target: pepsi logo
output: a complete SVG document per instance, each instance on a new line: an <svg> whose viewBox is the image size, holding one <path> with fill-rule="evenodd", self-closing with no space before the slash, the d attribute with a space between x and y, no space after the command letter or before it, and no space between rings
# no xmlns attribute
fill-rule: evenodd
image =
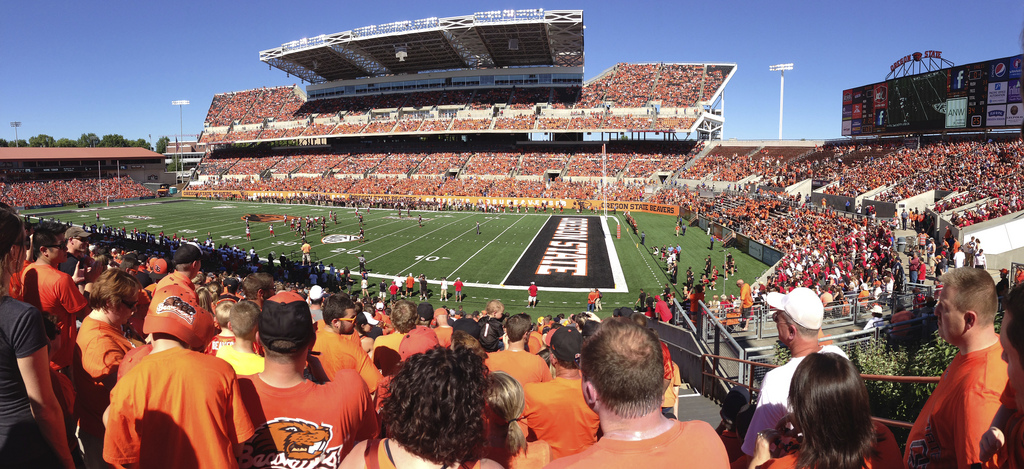
<svg viewBox="0 0 1024 469"><path fill-rule="evenodd" d="M992 75L995 77L1003 77L1006 73L1007 68L1005 63L1000 62L993 67Z"/></svg>

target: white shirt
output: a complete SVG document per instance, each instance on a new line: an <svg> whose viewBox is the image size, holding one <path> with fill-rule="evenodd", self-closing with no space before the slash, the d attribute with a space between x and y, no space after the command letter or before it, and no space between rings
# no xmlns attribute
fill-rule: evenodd
<svg viewBox="0 0 1024 469"><path fill-rule="evenodd" d="M441 289L443 290L447 290L448 286L448 281L446 280L442 280L441 285Z"/></svg>
<svg viewBox="0 0 1024 469"><path fill-rule="evenodd" d="M964 266L965 258L965 253L962 251L957 251L954 255L954 264L955 268L960 268Z"/></svg>
<svg viewBox="0 0 1024 469"><path fill-rule="evenodd" d="M765 376L762 382L761 392L758 400L757 407L749 425L742 448L743 452L749 456L753 455L757 433L766 429L772 429L789 412L788 403L788 398L791 382L796 369L804 357L794 358L784 365L769 371ZM847 358L846 354L839 348L833 345L827 345L822 347L819 353L834 353Z"/></svg>

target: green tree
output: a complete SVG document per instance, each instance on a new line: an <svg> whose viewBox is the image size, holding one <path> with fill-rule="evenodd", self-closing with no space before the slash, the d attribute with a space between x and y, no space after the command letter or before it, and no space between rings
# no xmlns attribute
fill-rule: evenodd
<svg viewBox="0 0 1024 469"><path fill-rule="evenodd" d="M98 146L100 147L117 148L122 148L131 146L130 142L121 135L119 134L107 134L102 137Z"/></svg>
<svg viewBox="0 0 1024 469"><path fill-rule="evenodd" d="M156 152L161 154L166 153L168 145L170 141L169 137L165 136L159 138L156 144Z"/></svg>
<svg viewBox="0 0 1024 469"><path fill-rule="evenodd" d="M33 147L56 147L56 140L51 136L44 134L40 134L29 138L29 145Z"/></svg>
<svg viewBox="0 0 1024 469"><path fill-rule="evenodd" d="M57 140L56 145L58 147L77 147L77 141L66 138L61 138Z"/></svg>
<svg viewBox="0 0 1024 469"><path fill-rule="evenodd" d="M77 142L77 147L93 147L98 145L101 139L94 133L83 133L80 137Z"/></svg>
<svg viewBox="0 0 1024 469"><path fill-rule="evenodd" d="M144 148L149 150L153 150L150 144L147 140L143 138L139 138L139 139L129 142L132 147Z"/></svg>
<svg viewBox="0 0 1024 469"><path fill-rule="evenodd" d="M7 147L8 145L8 141L4 139L0 139L0 147Z"/></svg>

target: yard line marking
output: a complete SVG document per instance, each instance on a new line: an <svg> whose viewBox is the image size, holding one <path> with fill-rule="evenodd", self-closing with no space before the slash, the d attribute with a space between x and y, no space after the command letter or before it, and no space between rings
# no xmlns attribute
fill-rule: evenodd
<svg viewBox="0 0 1024 469"><path fill-rule="evenodd" d="M457 271L463 267L478 254L488 247L490 244L499 238L506 232L525 218L519 217L515 222L510 225L497 236L487 243L475 253L468 258L464 263L457 268L450 274L446 277L453 277ZM472 231L476 228L474 228L469 231ZM487 221L483 222L487 224Z"/></svg>

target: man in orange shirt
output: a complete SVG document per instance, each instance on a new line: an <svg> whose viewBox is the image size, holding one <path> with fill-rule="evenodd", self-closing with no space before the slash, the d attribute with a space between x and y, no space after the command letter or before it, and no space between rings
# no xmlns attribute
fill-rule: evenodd
<svg viewBox="0 0 1024 469"><path fill-rule="evenodd" d="M604 322L596 334L587 340L580 357L583 394L587 404L599 415L603 438L581 453L554 460L549 468L581 467L682 467L729 468L727 452L722 441L709 424L701 421L680 422L663 417L661 406L663 396L662 377L662 349L656 336L649 330L624 319L616 318Z"/></svg>
<svg viewBox="0 0 1024 469"><path fill-rule="evenodd" d="M595 306L598 296L597 290L592 288L588 296L588 302L587 311L590 312L595 311Z"/></svg>
<svg viewBox="0 0 1024 469"><path fill-rule="evenodd" d="M173 257L174 271L170 273L158 282L156 287L157 289L174 284L195 290L195 286L191 279L195 277L201 270L201 260L202 254L200 249L194 245L186 243L180 246L175 252Z"/></svg>
<svg viewBox="0 0 1024 469"><path fill-rule="evenodd" d="M51 365L58 369L65 369L71 365L77 336L77 320L83 320L90 311L89 304L76 285L77 281L84 281L84 277L74 278L58 270L57 266L67 258L67 245L63 228L53 222L42 222L37 226L32 238L33 254L35 261L24 268L21 273L23 300L27 303L31 304L44 313L57 317L61 337L60 346L50 357Z"/></svg>
<svg viewBox="0 0 1024 469"><path fill-rule="evenodd" d="M416 326L418 317L416 305L407 300L399 300L392 309L391 318L396 332L378 337L374 342L374 347L371 353L371 357L375 366L386 376L393 374L401 360L399 349L403 337Z"/></svg>
<svg viewBox="0 0 1024 469"><path fill-rule="evenodd" d="M438 338L439 344L443 347L449 347L451 344L451 340L454 330L448 321L448 310L442 307L434 310L434 319L436 323L436 327L433 329Z"/></svg>
<svg viewBox="0 0 1024 469"><path fill-rule="evenodd" d="M282 292L267 300L259 319L259 339L266 354L265 371L254 375L239 377L239 386L245 407L254 420L255 433L242 447L239 463L242 467L336 467L357 441L376 438L378 425L369 390L353 370L342 370L332 377L333 381L320 385L306 379L303 374L314 337L312 318L308 305L295 292ZM329 297L327 309L336 309L329 304L338 301L337 297Z"/></svg>
<svg viewBox="0 0 1024 469"><path fill-rule="evenodd" d="M555 376L550 382L524 384L525 404L523 415L529 430L528 441L543 440L551 445L552 460L581 452L595 443L599 426L599 416L587 405L581 385L581 377L578 363L582 344L582 337L579 331L572 327L561 327L551 334L550 345Z"/></svg>
<svg viewBox="0 0 1024 469"><path fill-rule="evenodd" d="M966 467L981 462L979 444L982 436L988 429L1000 405L1000 396L1007 384L1007 368L1002 359L1003 349L994 330L994 319L997 307L994 281L986 271L970 268L951 269L943 278L944 285L935 308L939 336L944 340L958 348L959 352L948 367L915 422L907 441L904 457L908 467ZM984 463L986 467L997 467L1001 461L996 457Z"/></svg>
<svg viewBox="0 0 1024 469"><path fill-rule="evenodd" d="M323 312L325 328L316 331L316 340L311 349L320 354L319 359L328 377L333 380L338 372L344 369L351 369L356 371L371 391L376 390L381 375L361 346L359 336L355 332L355 320L357 313L355 304L346 295L332 295L325 300ZM273 298L283 295L280 293Z"/></svg>
<svg viewBox="0 0 1024 469"><path fill-rule="evenodd" d="M111 391L111 404L107 411L103 456L105 461L114 465L145 467L162 467L231 468L238 467L236 456L243 442L253 435L254 430L241 398L235 374L230 365L220 359L190 349L202 349L213 337L215 330L213 316L199 306L190 290L178 285L172 285L157 290L145 321L144 332L153 336L152 350L121 378Z"/></svg>
<svg viewBox="0 0 1024 469"><path fill-rule="evenodd" d="M532 325L532 320L529 315L522 313L509 317L505 325L505 330L508 341L508 347L503 351L490 352L485 363L491 371L504 371L524 385L529 383L550 381L552 377L548 366L544 360L538 356L527 352L525 348L528 337L528 333Z"/></svg>
<svg viewBox="0 0 1024 469"><path fill-rule="evenodd" d="M738 279L736 283L740 290L740 297L741 303L740 307L741 317L741 326L743 331L748 330L748 322L751 317L751 311L753 303L752 291L750 285L745 283L742 279Z"/></svg>
<svg viewBox="0 0 1024 469"><path fill-rule="evenodd" d="M405 285L406 283L405 297L412 297L413 288L415 284L415 279L411 272L406 279Z"/></svg>

